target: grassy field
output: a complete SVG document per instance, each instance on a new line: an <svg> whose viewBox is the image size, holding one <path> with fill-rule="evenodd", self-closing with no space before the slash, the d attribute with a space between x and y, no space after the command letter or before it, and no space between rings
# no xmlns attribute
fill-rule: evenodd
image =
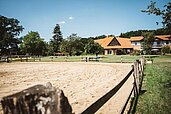
<svg viewBox="0 0 171 114"><path fill-rule="evenodd" d="M95 55L83 55L79 56L47 56L39 58L29 57L28 56L28 62L34 62L32 61L39 62L40 59L42 63L43 62L81 62L82 60L82 58L89 57L96 57ZM98 57L100 57L99 61L101 62L108 63L132 63L134 60L139 59L142 57L140 56L124 55L99 55ZM13 62L19 62L21 61L21 58L10 58L9 60ZM156 57L157 56L147 56L146 55L147 59ZM25 56L23 59L22 57L22 61L26 61L27 59ZM92 61L95 62L97 61ZM90 62L92 62L91 60Z"/></svg>
<svg viewBox="0 0 171 114"><path fill-rule="evenodd" d="M161 56L159 57L154 58L154 63L152 64L147 64L145 67L145 72L144 80L142 85L142 89L143 91L145 90L146 92L139 96L138 102L136 110L136 114L171 114L171 56Z"/></svg>
<svg viewBox="0 0 171 114"><path fill-rule="evenodd" d="M110 63L114 63L112 62L116 63L121 62L121 61L125 63L130 63L134 61L135 59L139 59L140 57L141 56L137 56L123 55L99 55L100 58L101 56L100 62ZM82 57L95 57L95 55L86 55L82 56L67 56L69 57L63 56L56 56L58 57L53 56L43 57L41 60L41 61L46 62L50 61L59 62L67 62L65 61L70 62L80 62Z"/></svg>

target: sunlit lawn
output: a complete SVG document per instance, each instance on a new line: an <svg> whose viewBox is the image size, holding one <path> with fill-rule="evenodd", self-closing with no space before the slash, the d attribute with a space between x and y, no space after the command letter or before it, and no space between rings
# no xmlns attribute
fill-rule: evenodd
<svg viewBox="0 0 171 114"><path fill-rule="evenodd" d="M116 62L114 63L118 62L117 63L119 62L128 63L132 62L136 59L138 59L142 56L138 56L122 55L98 55L100 58L100 62L104 62L111 63ZM67 56L69 57L65 56L52 56L42 57L41 60L43 62L51 62L49 61L58 62L80 62L83 56L84 58L87 57L97 57L94 55L84 55L82 56Z"/></svg>
<svg viewBox="0 0 171 114"><path fill-rule="evenodd" d="M147 64L145 67L145 74L143 83L142 88L142 90L146 90L146 92L139 97L138 104L136 110L136 114L171 114L171 56L159 56L161 57L154 58L154 63L152 64Z"/></svg>

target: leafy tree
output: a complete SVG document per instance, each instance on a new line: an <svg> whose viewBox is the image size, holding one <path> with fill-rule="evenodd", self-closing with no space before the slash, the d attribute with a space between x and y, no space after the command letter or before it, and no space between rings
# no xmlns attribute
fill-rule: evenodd
<svg viewBox="0 0 171 114"><path fill-rule="evenodd" d="M171 50L169 46L167 45L162 47L162 52L164 56L166 53L170 53Z"/></svg>
<svg viewBox="0 0 171 114"><path fill-rule="evenodd" d="M53 55L54 53L53 47L53 43L52 42L48 42L47 44L46 42L47 51L47 55Z"/></svg>
<svg viewBox="0 0 171 114"><path fill-rule="evenodd" d="M153 30L135 30L137 31L132 31L124 33L121 33L120 37L127 38L133 37L136 36L141 36L143 34L141 33L148 32L153 32Z"/></svg>
<svg viewBox="0 0 171 114"><path fill-rule="evenodd" d="M144 52L145 50L145 54L151 54L152 47L154 40L154 34L151 32L146 32L142 34L143 38L144 36L142 44L143 50Z"/></svg>
<svg viewBox="0 0 171 114"><path fill-rule="evenodd" d="M157 16L161 16L163 20L162 22L164 26L164 28L166 28L169 32L170 34L171 32L171 2L167 2L169 3L164 6L164 8L166 9L162 10L161 9L156 7L155 4L156 6L156 2L151 1L151 3L147 8L146 10L142 10L142 12L148 13L148 15L153 14ZM157 23L158 25L158 22Z"/></svg>
<svg viewBox="0 0 171 114"><path fill-rule="evenodd" d="M18 45L16 45L20 43L19 37L18 39L17 35L18 37L21 32L22 32L23 28L19 23L21 23L16 19L12 18L8 18L4 16L1 16L0 14L0 53L3 54L9 54L9 49L12 48L18 48Z"/></svg>
<svg viewBox="0 0 171 114"><path fill-rule="evenodd" d="M130 31L125 33L121 33L120 36L120 37L127 38L138 36L141 36L143 34L141 33L148 32L153 32L155 36L156 35L169 35L170 34L168 30L169 29L163 28L158 28L160 29L152 30L140 30Z"/></svg>
<svg viewBox="0 0 171 114"><path fill-rule="evenodd" d="M60 25L58 24L57 23L53 31L54 36L53 34L53 39L51 39L50 43L53 47L53 52L59 52L60 50L60 45L63 39L62 33L61 33L60 29Z"/></svg>
<svg viewBox="0 0 171 114"><path fill-rule="evenodd" d="M31 55L44 55L47 50L46 44L42 38L40 38L40 36L38 32L34 32L32 31L30 32L26 35L23 37L22 42L20 46L21 50L23 53L27 53Z"/></svg>
<svg viewBox="0 0 171 114"><path fill-rule="evenodd" d="M82 39L78 36L76 35L78 34L72 34L68 37L67 38L67 39L62 42L61 45L60 50L61 48L61 52L66 53L67 53L71 56L72 55L79 55L83 53L84 51L84 45L81 41L80 39Z"/></svg>
<svg viewBox="0 0 171 114"><path fill-rule="evenodd" d="M103 47L100 47L102 46L97 43L93 41L95 40L91 39L89 39L88 43L85 45L84 50L85 48L85 53L88 54L99 54L103 52Z"/></svg>
<svg viewBox="0 0 171 114"><path fill-rule="evenodd" d="M93 37L89 37L94 39L94 40L98 39L102 39L108 36L104 35L99 35L101 36L96 36L95 38Z"/></svg>

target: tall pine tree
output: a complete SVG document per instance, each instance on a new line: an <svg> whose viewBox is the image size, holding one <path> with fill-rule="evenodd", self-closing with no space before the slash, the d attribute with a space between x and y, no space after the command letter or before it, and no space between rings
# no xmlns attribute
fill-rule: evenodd
<svg viewBox="0 0 171 114"><path fill-rule="evenodd" d="M53 39L51 39L50 44L50 46L51 44L53 48L53 52L60 52L60 47L62 40L63 42L63 37L61 32L60 29L60 25L58 24L57 23L53 31L54 36L53 34Z"/></svg>

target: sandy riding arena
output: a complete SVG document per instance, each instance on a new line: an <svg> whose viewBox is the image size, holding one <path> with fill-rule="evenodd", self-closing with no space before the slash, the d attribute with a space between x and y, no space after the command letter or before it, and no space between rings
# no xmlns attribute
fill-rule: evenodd
<svg viewBox="0 0 171 114"><path fill-rule="evenodd" d="M64 91L65 96L67 96L71 105L73 110L76 114L82 112L85 108L89 106L98 99L109 91L121 81L128 73L131 69L131 64L104 63L78 62L24 62L20 63L0 63L0 99L5 96L15 93L32 86L38 84L44 84L47 82L51 82L54 87L58 87ZM97 113L100 114L117 114L121 109L128 95L131 90L133 78L131 76L126 83L119 92L106 103ZM2 113L2 109L0 105L0 113Z"/></svg>

